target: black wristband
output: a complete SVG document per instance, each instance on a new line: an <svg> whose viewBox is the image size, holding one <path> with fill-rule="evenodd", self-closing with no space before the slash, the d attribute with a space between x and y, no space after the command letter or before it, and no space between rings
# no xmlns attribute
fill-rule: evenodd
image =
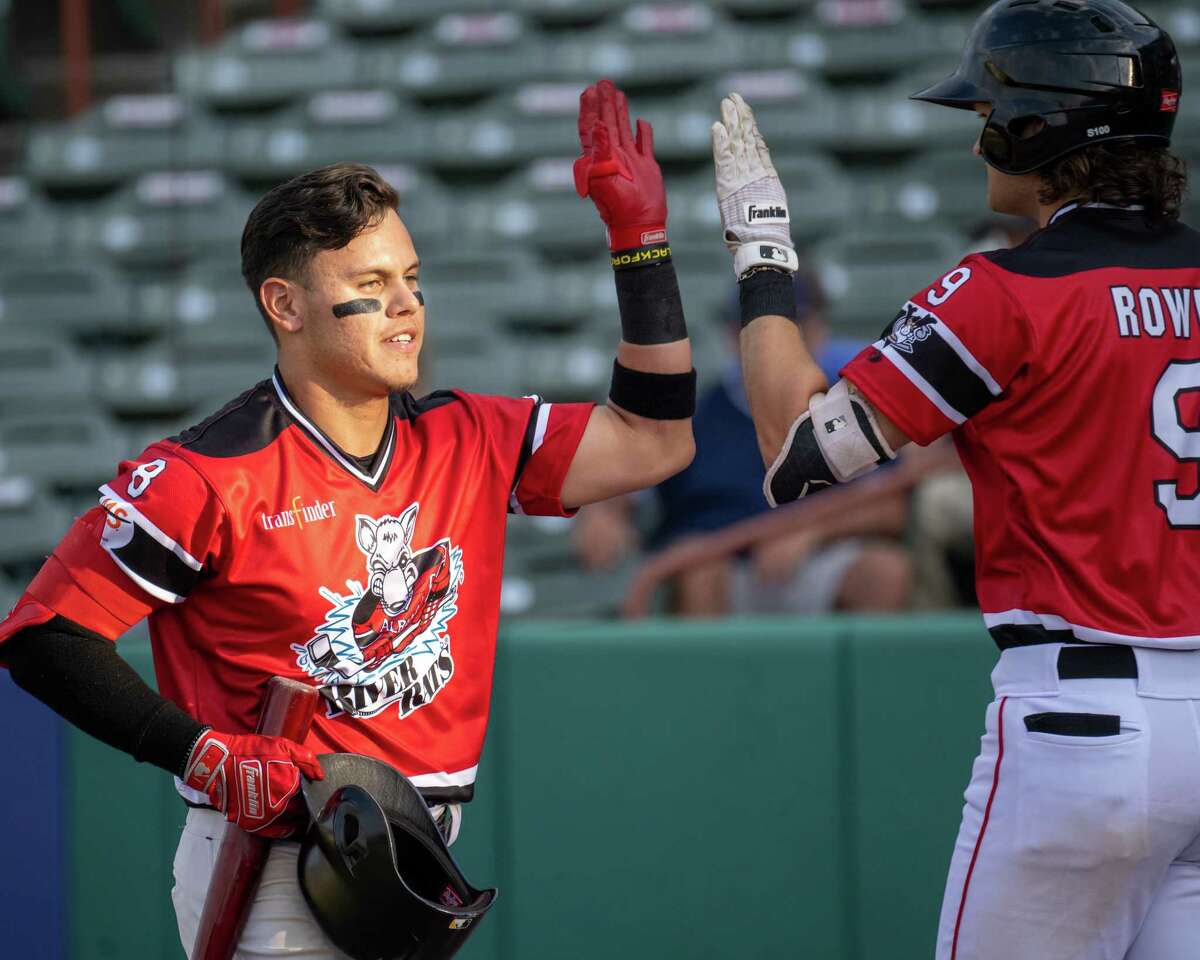
<svg viewBox="0 0 1200 960"><path fill-rule="evenodd" d="M790 272L769 268L765 268L748 274L739 281L739 298L742 329L760 316L777 315L796 321L797 316L793 278Z"/></svg>
<svg viewBox="0 0 1200 960"><path fill-rule="evenodd" d="M691 418L695 412L697 375L694 369L686 373L665 374L640 371L625 367L619 361L615 361L609 399L615 404L631 413L648 419L661 420L679 420Z"/></svg>
<svg viewBox="0 0 1200 960"><path fill-rule="evenodd" d="M616 291L623 338L629 344L652 345L675 342L687 338L687 330L677 278L673 264L668 259L637 269L618 269L615 274Z"/></svg>

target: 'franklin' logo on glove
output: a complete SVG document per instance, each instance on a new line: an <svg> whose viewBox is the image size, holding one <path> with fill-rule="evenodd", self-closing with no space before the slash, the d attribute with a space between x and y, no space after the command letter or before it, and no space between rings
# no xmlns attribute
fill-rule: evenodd
<svg viewBox="0 0 1200 960"><path fill-rule="evenodd" d="M752 203L747 203L744 209L745 220L749 224L759 223L770 224L790 224L789 214L786 207L782 205L763 205Z"/></svg>

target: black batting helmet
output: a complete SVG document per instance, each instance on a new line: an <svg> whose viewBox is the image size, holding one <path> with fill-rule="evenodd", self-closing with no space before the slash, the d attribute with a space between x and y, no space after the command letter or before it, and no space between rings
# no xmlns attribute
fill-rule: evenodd
<svg viewBox="0 0 1200 960"><path fill-rule="evenodd" d="M979 140L984 160L1007 174L1026 174L1091 143L1115 140L1139 140L1151 145L1169 146L1182 89L1180 63L1171 37L1146 16L1120 0L1000 0L985 11L971 30L959 68L953 75L913 95L914 99L970 110L981 101L994 107Z"/></svg>
<svg viewBox="0 0 1200 960"><path fill-rule="evenodd" d="M496 897L496 891L473 889L457 866L420 793L402 774L380 761L354 754L326 754L318 757L326 777L320 781L303 781L302 791L313 822L302 842L298 864L299 883L307 904L323 931L338 948L356 960L442 960L453 956L476 928Z"/></svg>

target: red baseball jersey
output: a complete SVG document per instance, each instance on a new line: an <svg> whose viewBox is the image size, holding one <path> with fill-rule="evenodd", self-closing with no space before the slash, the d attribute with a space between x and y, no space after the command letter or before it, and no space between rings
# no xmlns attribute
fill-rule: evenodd
<svg viewBox="0 0 1200 960"><path fill-rule="evenodd" d="M906 303L880 340L863 351L841 372L908 437L923 445L950 431L974 488L977 589L986 624L1001 647L1025 643L1091 641L1186 649L1200 648L1200 500L1197 482L1200 435L1200 234L1181 224L1151 230L1140 210L1087 205L1064 208L1048 226L1015 249L968 256L952 271Z"/></svg>
<svg viewBox="0 0 1200 960"><path fill-rule="evenodd" d="M567 515L559 495L593 406L440 392L418 400L406 393L395 395L381 449L366 465L341 450L297 408L277 373L183 434L151 445L100 489L100 505L79 518L0 627L0 643L18 629L60 614L112 640L147 616L159 691L204 723L231 733L253 731L267 680L276 674L316 685L324 699L306 743L316 751L357 752L381 758L406 773L430 800L470 800L489 710L507 512Z"/></svg>

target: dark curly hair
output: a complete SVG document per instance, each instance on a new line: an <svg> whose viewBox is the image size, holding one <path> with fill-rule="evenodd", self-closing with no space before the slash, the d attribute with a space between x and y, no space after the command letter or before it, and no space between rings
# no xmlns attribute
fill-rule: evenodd
<svg viewBox="0 0 1200 960"><path fill-rule="evenodd" d="M1153 222L1168 223L1178 220L1182 203L1187 190L1187 163L1166 147L1149 146L1135 141L1109 141L1091 145L1070 154L1038 171L1043 183L1038 195L1040 203L1051 205L1061 201L1078 200L1124 206L1139 204L1146 206L1147 217Z"/></svg>
<svg viewBox="0 0 1200 960"><path fill-rule="evenodd" d="M241 263L243 276L272 337L275 331L259 297L260 286L269 276L300 281L313 257L322 250L335 250L344 247L362 232L382 221L388 210L398 209L399 195L373 168L362 164L342 162L322 167L278 185L265 194L249 215L241 238Z"/></svg>

